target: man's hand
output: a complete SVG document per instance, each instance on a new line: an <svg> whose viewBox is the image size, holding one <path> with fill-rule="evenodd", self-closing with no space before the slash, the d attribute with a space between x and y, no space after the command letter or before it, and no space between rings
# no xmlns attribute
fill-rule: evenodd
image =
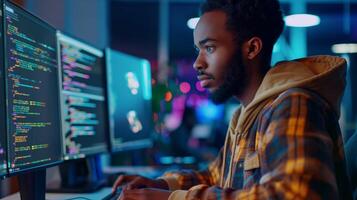
<svg viewBox="0 0 357 200"><path fill-rule="evenodd" d="M185 198L187 200L195 200L199 199L206 200L227 199L233 199L229 197L234 191L234 189L230 188L224 189L216 186L211 186L203 184L201 184L193 187L189 190Z"/></svg>
<svg viewBox="0 0 357 200"><path fill-rule="evenodd" d="M113 192L120 186L123 186L123 190L128 190L144 188L155 188L159 189L168 190L169 189L167 183L163 180L155 179L151 179L136 175L122 175L118 177L112 188Z"/></svg>
<svg viewBox="0 0 357 200"><path fill-rule="evenodd" d="M118 200L167 200L169 197L172 191L157 189L133 189L131 190L123 190Z"/></svg>

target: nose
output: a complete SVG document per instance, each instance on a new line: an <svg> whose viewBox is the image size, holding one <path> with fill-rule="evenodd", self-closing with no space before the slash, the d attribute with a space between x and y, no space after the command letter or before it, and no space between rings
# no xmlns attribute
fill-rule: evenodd
<svg viewBox="0 0 357 200"><path fill-rule="evenodd" d="M199 53L193 65L193 67L196 71L201 70L205 68L206 68L206 62L204 60L203 55L202 57L201 53Z"/></svg>

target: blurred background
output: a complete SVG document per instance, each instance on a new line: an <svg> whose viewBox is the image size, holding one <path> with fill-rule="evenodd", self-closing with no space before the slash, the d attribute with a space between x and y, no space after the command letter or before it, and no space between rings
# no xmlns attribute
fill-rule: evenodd
<svg viewBox="0 0 357 200"><path fill-rule="evenodd" d="M209 100L206 92L199 84L196 79L196 74L192 67L196 54L193 45L193 31L188 25L188 21L192 18L198 17L201 0L17 0L16 3L48 22L56 28L79 38L100 48L108 47L129 54L150 60L152 68L152 87L153 93L152 104L154 127L153 137L155 142L153 148L135 152L130 155L119 154L114 155L111 163L115 165L151 165L194 164L194 168L201 168L216 155L223 143L229 120L239 103L233 99L222 105L216 106ZM357 125L356 117L357 110L357 0L280 0L285 17L294 14L310 14L315 16L311 19L299 19L295 22L307 22L307 24L297 24L293 22L286 27L283 34L274 48L272 65L281 60L288 60L313 55L325 54L342 56L347 59L348 63L347 85L342 104L342 113L340 121L345 144L354 133ZM143 159L139 159L144 155L151 155ZM129 159L115 159L125 156Z"/></svg>

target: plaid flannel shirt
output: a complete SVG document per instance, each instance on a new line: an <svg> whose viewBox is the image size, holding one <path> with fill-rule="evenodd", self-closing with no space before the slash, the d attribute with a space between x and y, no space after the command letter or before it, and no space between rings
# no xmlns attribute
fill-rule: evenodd
<svg viewBox="0 0 357 200"><path fill-rule="evenodd" d="M233 163L233 179L230 187L223 187L220 183L222 177L226 182L230 159L234 148L229 148L224 159L222 150L217 158L209 166L206 171L183 171L166 173L163 178L172 180L169 185L171 190L186 190L176 192L183 192L186 199L222 199L226 200L237 199L243 200L262 199L352 199L350 187L345 168L343 144L337 116L327 103L317 95L305 89L294 88L286 91L267 104L254 122L246 138L239 139L236 144L238 148ZM225 174L221 174L222 162L226 162ZM251 164L253 159L259 159L259 165Z"/></svg>

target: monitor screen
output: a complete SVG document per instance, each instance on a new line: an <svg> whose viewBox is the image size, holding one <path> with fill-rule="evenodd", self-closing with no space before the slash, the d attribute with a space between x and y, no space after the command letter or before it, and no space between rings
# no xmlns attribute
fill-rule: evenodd
<svg viewBox="0 0 357 200"><path fill-rule="evenodd" d="M113 152L117 151L141 148L151 146L152 143L150 137L152 130L152 119L151 98L152 94L151 87L151 75L150 64L147 60L138 58L109 49L107 49L106 54L108 88L109 113L110 119L111 148Z"/></svg>
<svg viewBox="0 0 357 200"><path fill-rule="evenodd" d="M0 177L5 176L7 171L6 150L6 115L5 111L6 101L5 94L6 96L4 85L4 66L3 68L4 63L3 59L1 59L0 64L0 92L1 90L0 99ZM3 36L3 23L0 23L0 55L3 55L4 51ZM0 9L2 9L2 1L0 0ZM1 18L1 22L3 21L2 14L0 17Z"/></svg>
<svg viewBox="0 0 357 200"><path fill-rule="evenodd" d="M65 157L66 160L84 157L91 154L106 152L108 148L106 135L108 131L108 127L106 97L105 93L106 87L104 59L104 53L100 50L66 35L59 33L58 39L60 50L60 56L62 80L62 116Z"/></svg>
<svg viewBox="0 0 357 200"><path fill-rule="evenodd" d="M16 6L8 2L5 2L3 11L5 19L4 27L5 47L5 71L7 102L7 133L8 161L9 173L15 173L21 171L55 164L62 161L62 142L60 121L59 82L59 74L58 67L56 30L47 24Z"/></svg>

